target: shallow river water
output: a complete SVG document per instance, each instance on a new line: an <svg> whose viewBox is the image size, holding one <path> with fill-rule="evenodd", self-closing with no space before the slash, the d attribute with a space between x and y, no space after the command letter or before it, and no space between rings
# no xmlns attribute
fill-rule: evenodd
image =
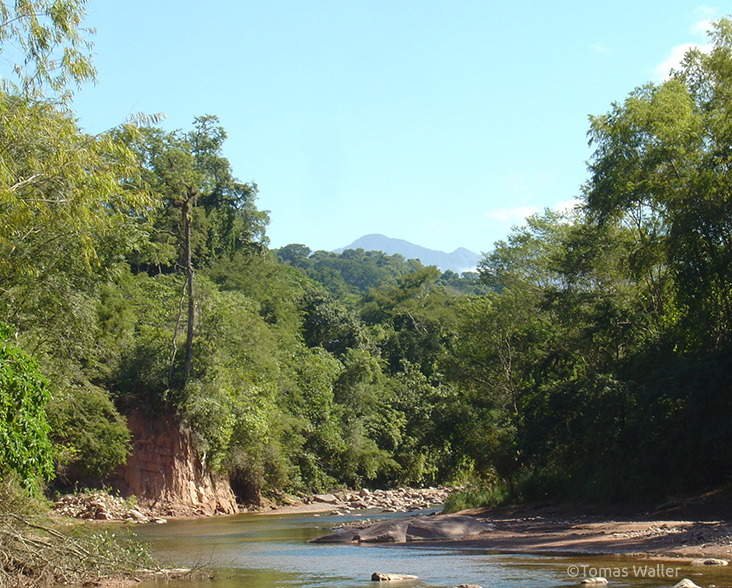
<svg viewBox="0 0 732 588"><path fill-rule="evenodd" d="M361 588L378 585L369 581L373 572L416 574L420 579L386 584L406 588L450 588L459 584L476 584L485 588L519 588L577 586L582 578L601 574L607 576L611 586L656 587L672 587L685 577L702 586L732 586L732 571L726 568L696 567L669 562L659 563L626 558L578 556L570 557L495 554L485 550L364 545L310 544L306 540L325 534L335 525L348 521L351 517L300 515L242 515L170 522L164 525L144 525L134 530L162 562L175 567L205 566L215 572L215 580L202 582L185 582L175 585L184 588ZM160 584L143 582L139 588L151 588ZM388 515L370 513L372 517L383 518ZM358 519L369 517L367 512Z"/></svg>

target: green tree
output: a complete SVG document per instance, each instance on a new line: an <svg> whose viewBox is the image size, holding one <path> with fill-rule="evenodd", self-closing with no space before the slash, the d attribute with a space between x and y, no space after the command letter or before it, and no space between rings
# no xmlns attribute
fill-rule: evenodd
<svg viewBox="0 0 732 588"><path fill-rule="evenodd" d="M106 390L88 384L65 388L55 394L46 408L51 429L51 437L55 444L61 461L59 477L66 477L70 480L79 478L94 483L107 477L119 464L124 464L130 452L131 435L126 425L126 420L117 411Z"/></svg>
<svg viewBox="0 0 732 588"><path fill-rule="evenodd" d="M608 114L593 118L590 134L594 152L590 168L591 176L585 191L589 211L601 222L621 222L635 229L636 241L631 267L648 283L657 311L678 324L685 348L692 349L699 345L711 349L727 344L732 327L732 301L730 284L732 209L729 198L732 179L728 170L730 134L728 122L732 106L728 88L732 63L732 37L730 20L723 19L712 26L713 50L707 55L697 50L687 53L680 69L666 82L660 85L650 84L636 90L621 104L615 104ZM669 281L674 293L672 300L664 294L664 288Z"/></svg>
<svg viewBox="0 0 732 588"><path fill-rule="evenodd" d="M19 89L26 95L41 96L49 90L55 93L64 93L70 85L77 85L95 78L95 72L90 56L91 44L86 37L94 31L80 27L85 14L85 0L17 0L11 4L7 2L0 2L0 54L5 62L12 64L12 73L18 81L17 87L8 83L9 76L5 74L3 91L13 93Z"/></svg>
<svg viewBox="0 0 732 588"><path fill-rule="evenodd" d="M49 428L44 409L50 397L47 382L38 370L33 360L23 351L9 341L11 330L5 325L0 324L0 474L6 475L10 473L17 475L25 486L32 486L52 477L53 473L52 447L48 436Z"/></svg>
<svg viewBox="0 0 732 588"><path fill-rule="evenodd" d="M194 265L202 266L224 255L231 256L237 251L247 248L250 252L261 251L266 243L264 229L268 221L267 215L256 210L254 203L257 191L256 185L243 183L234 178L229 162L222 154L222 146L227 134L213 115L195 118L193 130L187 133L176 132L166 133L156 128L144 128L134 142L144 171L143 182L147 187L166 201L168 205L154 221L151 228L163 244L173 241L179 249L178 263L185 273L185 296L187 302L186 338L183 347L184 355L181 371L183 383L191 372L194 333L196 318L196 303L194 291ZM177 347L177 326L173 334L173 352L170 364L170 378L172 383ZM160 266L161 259L155 256L151 259L138 259L138 266ZM202 214L194 214L198 203L202 209ZM158 248L148 250L149 253L161 252Z"/></svg>

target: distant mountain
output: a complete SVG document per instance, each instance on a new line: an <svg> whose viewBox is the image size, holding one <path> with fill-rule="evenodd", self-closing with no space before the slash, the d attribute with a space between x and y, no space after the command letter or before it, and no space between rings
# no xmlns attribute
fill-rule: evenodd
<svg viewBox="0 0 732 588"><path fill-rule="evenodd" d="M340 253L347 249L356 249L361 248L367 251L381 251L389 255L400 254L409 259L419 259L424 266L435 265L442 271L451 270L459 274L466 271L474 271L481 256L465 248L459 248L449 254L441 251L433 250L399 239L390 238L380 234L372 234L361 237L347 246L334 251Z"/></svg>

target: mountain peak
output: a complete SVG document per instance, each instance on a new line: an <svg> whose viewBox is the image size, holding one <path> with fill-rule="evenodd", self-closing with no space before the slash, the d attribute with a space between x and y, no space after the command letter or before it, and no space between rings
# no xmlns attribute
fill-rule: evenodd
<svg viewBox="0 0 732 588"><path fill-rule="evenodd" d="M480 258L478 254L461 247L450 253L429 249L409 242L405 240L392 238L379 234L369 234L361 237L349 245L336 250L335 253L341 253L347 249L356 249L361 248L367 251L381 251L389 255L400 254L409 259L419 259L421 263L427 266L434 265L443 272L449 270L459 273L467 271L474 271Z"/></svg>

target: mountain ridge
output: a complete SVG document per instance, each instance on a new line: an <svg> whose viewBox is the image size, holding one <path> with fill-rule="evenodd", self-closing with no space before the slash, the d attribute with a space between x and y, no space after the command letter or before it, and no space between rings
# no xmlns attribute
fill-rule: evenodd
<svg viewBox="0 0 732 588"><path fill-rule="evenodd" d="M463 247L459 247L451 253L426 248L402 239L391 238L381 234L368 234L357 239L351 244L333 251L339 254L348 249L356 249L361 248L367 251L381 251L388 255L400 254L409 259L419 259L421 263L427 266L434 265L443 272L450 270L459 274L468 271L474 271L481 256Z"/></svg>

